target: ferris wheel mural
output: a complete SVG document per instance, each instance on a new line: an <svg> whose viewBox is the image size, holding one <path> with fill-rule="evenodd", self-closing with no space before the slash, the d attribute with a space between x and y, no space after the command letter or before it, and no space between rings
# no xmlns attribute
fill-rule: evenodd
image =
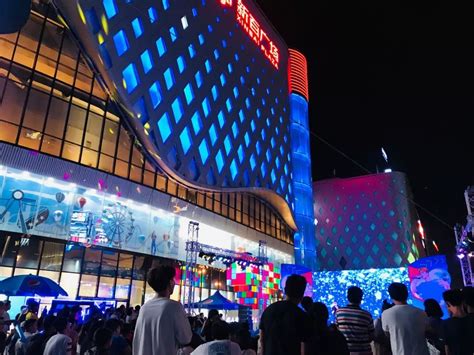
<svg viewBox="0 0 474 355"><path fill-rule="evenodd" d="M96 228L96 238L106 239L110 247L111 246L120 248L125 244L126 244L135 236L140 233L140 227L135 222L134 213L125 205L119 202L112 203L109 203L103 208L102 215L99 219ZM102 240L103 243L106 240Z"/></svg>

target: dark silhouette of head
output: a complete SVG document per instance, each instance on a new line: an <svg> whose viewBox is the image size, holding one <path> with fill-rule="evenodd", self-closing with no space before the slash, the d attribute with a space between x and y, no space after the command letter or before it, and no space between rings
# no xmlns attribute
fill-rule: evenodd
<svg viewBox="0 0 474 355"><path fill-rule="evenodd" d="M169 265L159 265L148 272L147 280L148 284L152 287L155 292L159 294L163 297L168 297L173 293L174 285L175 285L174 281L175 273L176 273L175 268Z"/></svg>
<svg viewBox="0 0 474 355"><path fill-rule="evenodd" d="M224 321L220 320L216 320L212 325L212 335L215 340L224 340L229 339L230 333L230 328L229 324Z"/></svg>
<svg viewBox="0 0 474 355"><path fill-rule="evenodd" d="M362 301L363 295L363 290L356 286L350 286L347 291L347 297L348 301L352 304L360 305Z"/></svg>
<svg viewBox="0 0 474 355"><path fill-rule="evenodd" d="M443 312L438 302L434 299L430 298L431 299L426 299L424 302L425 313L426 313L428 317L441 318L443 317Z"/></svg>
<svg viewBox="0 0 474 355"><path fill-rule="evenodd" d="M294 301L298 303L302 300L306 286L307 282L305 278L301 275L291 274L287 279L284 290L286 295L288 299Z"/></svg>
<svg viewBox="0 0 474 355"><path fill-rule="evenodd" d="M388 290L390 297L395 301L399 302L404 303L407 301L408 297L408 291L407 286L401 283L394 282L389 285Z"/></svg>
<svg viewBox="0 0 474 355"><path fill-rule="evenodd" d="M307 313L311 312L311 309L313 305L313 300L312 298L308 296L304 296L301 301L301 305L303 308Z"/></svg>
<svg viewBox="0 0 474 355"><path fill-rule="evenodd" d="M320 302L314 302L313 305L312 310L312 314L315 324L319 325L320 326L327 326L327 323L329 316L328 308L327 307L324 303Z"/></svg>
<svg viewBox="0 0 474 355"><path fill-rule="evenodd" d="M111 348L113 334L111 329L103 327L102 327L97 329L94 333L93 338L94 343L97 348L102 350Z"/></svg>

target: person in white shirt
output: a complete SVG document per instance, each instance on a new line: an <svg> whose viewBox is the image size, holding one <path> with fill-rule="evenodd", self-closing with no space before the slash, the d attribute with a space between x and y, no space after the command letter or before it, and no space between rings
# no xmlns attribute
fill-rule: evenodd
<svg viewBox="0 0 474 355"><path fill-rule="evenodd" d="M426 333L428 323L428 319L425 312L417 308L407 304L408 294L407 287L401 283L392 283L388 289L389 294L393 301L394 306L386 310L382 314L382 328L389 335L391 348L393 355L429 355L429 351L427 346Z"/></svg>
<svg viewBox="0 0 474 355"><path fill-rule="evenodd" d="M228 324L222 320L218 320L212 324L212 335L215 340L203 344L197 347L190 355L241 355L242 353L240 348L238 344L229 340L230 332L230 328Z"/></svg>
<svg viewBox="0 0 474 355"><path fill-rule="evenodd" d="M175 269L171 266L165 265L161 265L148 272L147 282L153 289L156 293L155 297L146 302L141 309L136 324L132 346L134 355L169 355L177 353L178 347L190 343L192 336L192 332L183 307L181 303L171 300L170 296L173 292L175 284Z"/></svg>
<svg viewBox="0 0 474 355"><path fill-rule="evenodd" d="M63 318L57 318L54 323L54 327L55 327L58 333L52 336L47 342L44 350L43 355L72 355L72 340L69 336L65 335L66 331L67 333L68 323L67 319Z"/></svg>

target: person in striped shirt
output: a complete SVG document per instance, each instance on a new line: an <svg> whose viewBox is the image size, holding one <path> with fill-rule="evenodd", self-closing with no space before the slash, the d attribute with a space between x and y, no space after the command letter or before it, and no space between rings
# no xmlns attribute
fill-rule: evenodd
<svg viewBox="0 0 474 355"><path fill-rule="evenodd" d="M374 323L371 314L367 311L362 309L360 306L363 296L363 291L358 287L352 286L348 288L347 295L349 304L344 307L340 307L336 312L336 324L338 328L346 338L349 350L351 355L372 355L371 345L370 344L374 337Z"/></svg>

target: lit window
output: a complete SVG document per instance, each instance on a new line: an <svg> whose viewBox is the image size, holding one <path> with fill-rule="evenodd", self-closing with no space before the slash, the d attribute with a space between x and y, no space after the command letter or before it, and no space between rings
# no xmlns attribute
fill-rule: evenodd
<svg viewBox="0 0 474 355"><path fill-rule="evenodd" d="M266 174L266 165L264 161L261 165L261 169L260 167L261 173L263 178L265 178Z"/></svg>
<svg viewBox="0 0 474 355"><path fill-rule="evenodd" d="M211 89L212 96L214 101L216 101L217 97L218 97L218 93L217 88L214 84Z"/></svg>
<svg viewBox="0 0 474 355"><path fill-rule="evenodd" d="M195 79L197 87L199 88L202 86L203 78L202 80L202 75L200 71L197 71L195 75Z"/></svg>
<svg viewBox="0 0 474 355"><path fill-rule="evenodd" d="M235 61L239 61L239 57L237 53L235 53L234 56Z"/></svg>
<svg viewBox="0 0 474 355"><path fill-rule="evenodd" d="M140 56L141 62L145 73L147 73L152 69L153 65L151 54L149 51L150 50L145 50Z"/></svg>
<svg viewBox="0 0 474 355"><path fill-rule="evenodd" d="M259 156L261 152L261 146L259 141L257 141L256 146L256 151Z"/></svg>
<svg viewBox="0 0 474 355"><path fill-rule="evenodd" d="M224 145L226 153L226 155L229 155L231 151L232 147L230 137L227 135L224 140Z"/></svg>
<svg viewBox="0 0 474 355"><path fill-rule="evenodd" d="M125 32L122 30L118 31L113 37L114 42L117 54L120 56L124 53L129 49L129 45Z"/></svg>
<svg viewBox="0 0 474 355"><path fill-rule="evenodd" d="M178 38L176 29L174 27L170 27L169 31L171 40L173 42Z"/></svg>
<svg viewBox="0 0 474 355"><path fill-rule="evenodd" d="M163 143L165 143L168 138L171 134L171 128L169 119L167 113L164 113L162 117L159 119L157 124L159 129L159 130Z"/></svg>
<svg viewBox="0 0 474 355"><path fill-rule="evenodd" d="M162 56L166 53L166 45L163 39L163 38L160 37L156 42L156 44L159 56L161 57Z"/></svg>
<svg viewBox="0 0 474 355"><path fill-rule="evenodd" d="M240 164L241 163L242 163L244 159L244 151L242 145L240 145L237 151Z"/></svg>
<svg viewBox="0 0 474 355"><path fill-rule="evenodd" d="M208 98L205 98L202 102L202 107L205 117L208 117L209 114L211 109L210 106Z"/></svg>
<svg viewBox="0 0 474 355"><path fill-rule="evenodd" d="M139 18L135 18L132 22L132 27L134 31L134 33L136 38L140 37L143 33L143 28L141 22Z"/></svg>
<svg viewBox="0 0 474 355"><path fill-rule="evenodd" d="M274 184L276 180L276 176L274 171L272 168L271 173L271 179L273 184Z"/></svg>
<svg viewBox="0 0 474 355"><path fill-rule="evenodd" d="M124 88L128 91L126 92L130 93L138 86L139 80L135 65L131 63L122 71L123 82Z"/></svg>
<svg viewBox="0 0 474 355"><path fill-rule="evenodd" d="M232 179L235 180L235 176L236 177L238 172L237 165L235 161L235 159L233 159L231 164L230 165L230 170Z"/></svg>
<svg viewBox="0 0 474 355"><path fill-rule="evenodd" d="M250 124L252 132L254 132L256 128L256 126L254 120L253 121L252 119Z"/></svg>
<svg viewBox="0 0 474 355"><path fill-rule="evenodd" d="M152 23L156 22L158 18L156 9L154 7L150 7L148 10L148 14L150 22L151 23Z"/></svg>
<svg viewBox="0 0 474 355"><path fill-rule="evenodd" d="M199 146L199 151L201 159L203 164L205 164L209 156L209 150L205 139L203 139Z"/></svg>
<svg viewBox="0 0 474 355"><path fill-rule="evenodd" d="M162 99L160 86L158 82L154 82L150 87L148 91L149 91L150 98L153 106L155 108L159 105Z"/></svg>
<svg viewBox="0 0 474 355"><path fill-rule="evenodd" d="M211 72L212 68L209 60L206 60L205 63L206 72L209 74Z"/></svg>
<svg viewBox="0 0 474 355"><path fill-rule="evenodd" d="M226 82L225 75L222 73L220 76L220 81L222 86L224 86Z"/></svg>
<svg viewBox="0 0 474 355"><path fill-rule="evenodd" d="M236 122L233 122L232 127L232 131L234 138L236 138L239 132L238 127Z"/></svg>
<svg viewBox="0 0 474 355"><path fill-rule="evenodd" d="M211 141L212 146L214 146L214 145L217 140L217 132L214 124L212 124L209 130L209 134Z"/></svg>
<svg viewBox="0 0 474 355"><path fill-rule="evenodd" d="M191 44L188 46L188 50L190 58L194 58L196 54L196 52L195 48L193 44Z"/></svg>
<svg viewBox="0 0 474 355"><path fill-rule="evenodd" d="M169 8L169 0L162 0L163 9L166 10Z"/></svg>
<svg viewBox="0 0 474 355"><path fill-rule="evenodd" d="M184 91L185 96L186 100L186 103L189 105L192 101L194 99L194 95L191 84L189 83L185 86Z"/></svg>
<svg viewBox="0 0 474 355"><path fill-rule="evenodd" d="M188 26L188 22L186 16L183 16L181 19L181 21L183 29L186 29Z"/></svg>
<svg viewBox="0 0 474 355"><path fill-rule="evenodd" d="M239 113L239 117L241 124L245 119L245 118L243 110L240 110Z"/></svg>
<svg viewBox="0 0 474 355"><path fill-rule="evenodd" d="M239 95L239 92L237 87L234 87L233 90L234 97L237 99Z"/></svg>
<svg viewBox="0 0 474 355"><path fill-rule="evenodd" d="M192 140L188 127L185 127L179 137L180 137L181 145L185 154L188 152L192 144Z"/></svg>
<svg viewBox="0 0 474 355"><path fill-rule="evenodd" d="M249 134L247 133L245 133L244 138L246 147L248 147L250 143L250 141Z"/></svg>
<svg viewBox="0 0 474 355"><path fill-rule="evenodd" d="M193 8L192 11L193 16L196 17L197 16L197 12L196 8Z"/></svg>
<svg viewBox="0 0 474 355"><path fill-rule="evenodd" d="M264 141L266 137L265 131L262 129L261 134L262 140Z"/></svg>
<svg viewBox="0 0 474 355"><path fill-rule="evenodd" d="M249 98L246 98L245 100L246 108L249 109L250 109L250 102Z"/></svg>
<svg viewBox="0 0 474 355"><path fill-rule="evenodd" d="M116 15L118 11L114 0L103 0L103 6L108 19L110 19Z"/></svg>
<svg viewBox="0 0 474 355"><path fill-rule="evenodd" d="M213 27L210 25L208 25L208 32L211 32L209 33L213 32Z"/></svg>
<svg viewBox="0 0 474 355"><path fill-rule="evenodd" d="M225 117L223 112L221 111L219 111L218 115L218 119L220 128L222 128L224 126L225 122Z"/></svg>
<svg viewBox="0 0 474 355"><path fill-rule="evenodd" d="M245 78L242 76L240 76L240 81L242 85L245 84Z"/></svg>
<svg viewBox="0 0 474 355"><path fill-rule="evenodd" d="M200 132L203 126L202 123L202 119L201 121L200 115L198 111L196 111L193 115L191 119L192 125L196 136Z"/></svg>
<svg viewBox="0 0 474 355"><path fill-rule="evenodd" d="M227 47L227 42L225 40L222 40L221 44L222 42L222 47L225 48Z"/></svg>
<svg viewBox="0 0 474 355"><path fill-rule="evenodd" d="M215 160L217 165L218 171L220 174L224 165L224 160L223 155L221 151L222 150L219 150L216 156Z"/></svg>
<svg viewBox="0 0 474 355"><path fill-rule="evenodd" d="M275 140L272 136L270 143L271 141L271 147L274 148L275 146Z"/></svg>
<svg viewBox="0 0 474 355"><path fill-rule="evenodd" d="M266 154L267 161L270 162L271 158L271 154L269 149L267 149Z"/></svg>
<svg viewBox="0 0 474 355"><path fill-rule="evenodd" d="M266 120L267 127L270 127L270 121L268 117Z"/></svg>
<svg viewBox="0 0 474 355"><path fill-rule="evenodd" d="M227 99L226 102L226 107L228 112L230 112L232 109L232 104L230 99Z"/></svg>
<svg viewBox="0 0 474 355"><path fill-rule="evenodd" d="M178 123L182 117L183 115L183 109L179 97L177 97L172 103L172 109L175 119L176 123Z"/></svg>
<svg viewBox="0 0 474 355"><path fill-rule="evenodd" d="M174 80L174 76L171 68L167 68L164 73L164 77L167 89L171 89L175 82Z"/></svg>
<svg viewBox="0 0 474 355"><path fill-rule="evenodd" d="M216 48L213 53L214 53L214 56L216 60L218 60L220 56L219 52Z"/></svg>
<svg viewBox="0 0 474 355"><path fill-rule="evenodd" d="M227 66L229 74L230 73L234 72L233 71L233 68L231 63L230 62Z"/></svg>
<svg viewBox="0 0 474 355"><path fill-rule="evenodd" d="M184 59L182 56L179 56L177 59L177 63L179 72L182 73L184 72L182 71L184 71L186 67Z"/></svg>
<svg viewBox="0 0 474 355"><path fill-rule="evenodd" d="M201 46L202 45L204 44L204 36L201 34L198 35L198 40Z"/></svg>
<svg viewBox="0 0 474 355"><path fill-rule="evenodd" d="M256 166L256 163L255 158L253 153L250 157L250 166L253 172L253 170L254 170Z"/></svg>
<svg viewBox="0 0 474 355"><path fill-rule="evenodd" d="M256 112L256 114L259 119L261 115L261 113L260 109L258 109L257 107Z"/></svg>

